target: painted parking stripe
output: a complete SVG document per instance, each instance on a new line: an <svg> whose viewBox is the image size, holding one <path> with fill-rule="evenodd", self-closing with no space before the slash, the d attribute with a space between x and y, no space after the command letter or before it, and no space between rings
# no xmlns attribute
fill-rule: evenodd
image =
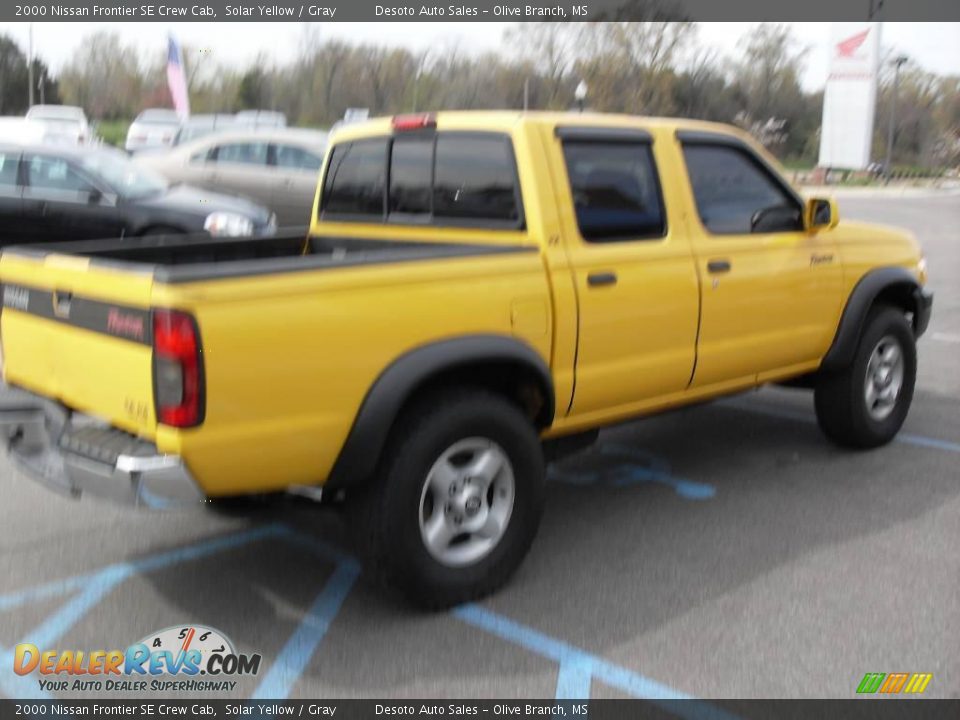
<svg viewBox="0 0 960 720"><path fill-rule="evenodd" d="M736 399L718 400L718 404L735 409L785 419L812 424L816 423L816 418L796 410L775 407L766 403L747 402ZM893 439L897 442L920 447L936 449L960 454L960 443L924 436L901 432Z"/></svg>
<svg viewBox="0 0 960 720"><path fill-rule="evenodd" d="M236 548L246 544L270 538L284 536L290 533L288 527L278 524L271 524L247 531L203 541L175 550L160 553L127 563L117 563L98 570L46 583L10 593L0 595L0 613L27 603L42 601L82 589L105 571L127 569L133 573L148 572L183 562L199 559L208 555Z"/></svg>
<svg viewBox="0 0 960 720"><path fill-rule="evenodd" d="M475 627L541 656L559 663L557 696L566 695L563 699L589 699L590 679L594 679L632 696L655 702L672 714L692 720L734 720L735 716L705 702L629 670L560 640L474 604L469 604L453 609L452 614L459 619ZM683 703L668 703L677 700L691 701ZM579 698L570 698L575 693Z"/></svg>
<svg viewBox="0 0 960 720"><path fill-rule="evenodd" d="M251 700L272 699L286 699L313 657L342 606L360 573L360 567L354 562L342 562L336 569L294 633L289 639L252 695Z"/></svg>

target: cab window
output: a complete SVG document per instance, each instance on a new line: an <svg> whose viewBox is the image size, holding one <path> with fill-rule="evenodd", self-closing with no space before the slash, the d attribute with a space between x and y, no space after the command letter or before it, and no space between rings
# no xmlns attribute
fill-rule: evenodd
<svg viewBox="0 0 960 720"><path fill-rule="evenodd" d="M333 149L325 176L323 191L323 208L326 213L383 217L386 177L387 139L377 139L341 144Z"/></svg>
<svg viewBox="0 0 960 720"><path fill-rule="evenodd" d="M657 172L649 142L578 141L564 141L563 148L579 230L583 239L589 242L610 242L660 238L665 234L665 219Z"/></svg>
<svg viewBox="0 0 960 720"><path fill-rule="evenodd" d="M433 193L434 217L496 221L515 224L520 218L514 159L510 142L505 136L472 136L468 134L442 133L437 136Z"/></svg>
<svg viewBox="0 0 960 720"><path fill-rule="evenodd" d="M447 226L475 226L518 227L522 220L521 205L512 146L507 135L472 132L441 132L412 134L341 144L333 148L323 185L323 211L330 214L377 215L389 222L428 224Z"/></svg>
<svg viewBox="0 0 960 720"><path fill-rule="evenodd" d="M802 230L802 212L793 196L753 157L746 150L725 145L687 144L683 149L688 173L699 215L704 226L713 234L748 234L755 231L763 217L775 220L775 225L766 224L765 232Z"/></svg>
<svg viewBox="0 0 960 720"><path fill-rule="evenodd" d="M392 144L390 166L389 213L428 215L432 212L431 186L433 168L434 146L433 139L405 138L396 138Z"/></svg>

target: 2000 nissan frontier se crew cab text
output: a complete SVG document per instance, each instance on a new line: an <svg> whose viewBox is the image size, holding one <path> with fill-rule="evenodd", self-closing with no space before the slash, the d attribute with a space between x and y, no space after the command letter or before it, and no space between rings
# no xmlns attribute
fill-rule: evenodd
<svg viewBox="0 0 960 720"><path fill-rule="evenodd" d="M74 495L107 495L148 507L310 486L342 495L378 574L416 603L439 608L479 596L500 586L523 560L536 532L544 501L545 459L587 443L601 426L777 381L813 388L818 421L828 437L845 447L870 448L890 441L902 425L913 397L917 339L927 327L932 306L921 249L905 232L840 221L831 199L802 199L783 179L766 153L739 130L707 123L606 115L485 112L399 116L346 127L334 135L323 166L309 234L268 238L151 237L7 248L0 259L3 305L0 321L5 383L0 398L0 439L27 474Z"/></svg>

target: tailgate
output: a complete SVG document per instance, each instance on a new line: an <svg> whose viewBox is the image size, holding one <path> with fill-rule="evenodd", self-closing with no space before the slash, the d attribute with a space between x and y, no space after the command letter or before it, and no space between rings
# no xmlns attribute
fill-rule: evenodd
<svg viewBox="0 0 960 720"><path fill-rule="evenodd" d="M3 377L6 382L59 401L70 408L100 418L142 437L153 438L156 424L153 394L151 303L152 274L93 265L88 258L52 254L41 257L5 251L0 259L0 283L2 287L2 314L0 318L0 341L3 351Z"/></svg>

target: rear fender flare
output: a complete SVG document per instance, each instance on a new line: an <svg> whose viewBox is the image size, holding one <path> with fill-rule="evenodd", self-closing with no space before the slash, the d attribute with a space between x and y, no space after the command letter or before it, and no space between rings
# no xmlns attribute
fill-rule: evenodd
<svg viewBox="0 0 960 720"><path fill-rule="evenodd" d="M338 489L365 482L373 475L394 424L405 404L418 390L445 373L473 366L494 365L504 363L521 367L535 377L543 394L544 405L538 415L538 425L545 426L552 422L555 411L555 398L552 377L548 365L533 348L519 339L498 335L473 335L433 343L411 350L394 361L381 373L368 392L325 485L329 489Z"/></svg>

